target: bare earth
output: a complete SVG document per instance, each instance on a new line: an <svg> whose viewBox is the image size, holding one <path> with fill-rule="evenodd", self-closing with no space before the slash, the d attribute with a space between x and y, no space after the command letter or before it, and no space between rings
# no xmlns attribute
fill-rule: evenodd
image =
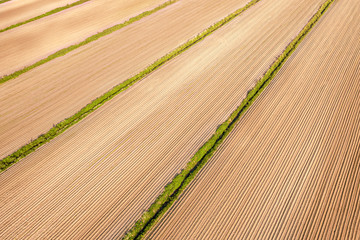
<svg viewBox="0 0 360 240"><path fill-rule="evenodd" d="M87 104L116 85L135 75L152 63L202 31L215 22L226 16L231 12L245 5L247 1L229 0L225 2L220 2L216 0L183 0L144 19L97 41L76 50L61 58L55 59L48 63L5 83L0 85L0 158L4 157L51 128L55 124L77 112ZM197 14L202 14L199 18Z"/></svg>
<svg viewBox="0 0 360 240"><path fill-rule="evenodd" d="M189 159L236 107L249 89L307 22L321 4L322 0L283 0L275 2L271 0L263 0L240 16L154 73L144 80L127 91L120 94L95 112L0 175L1 186L0 191L0 238L59 238L63 239L96 238L115 238L123 235L159 195L164 187L186 164Z"/></svg>
<svg viewBox="0 0 360 240"><path fill-rule="evenodd" d="M78 1L76 0L48 0L44 1L40 0L12 0L2 4L0 4L0 29L3 29L17 23L22 22L52 10L56 8L61 7L66 5Z"/></svg>
<svg viewBox="0 0 360 240"><path fill-rule="evenodd" d="M356 0L337 0L292 56L277 76L240 121L212 158L148 236L153 239L360 239L360 113L360 41L360 2Z"/></svg>
<svg viewBox="0 0 360 240"><path fill-rule="evenodd" d="M91 1L68 9L61 12L33 22L24 25L0 34L0 70L0 76L7 75L21 69L34 63L61 49L80 42L88 37L100 32L105 29L122 22L147 10L151 10L167 0L93 0Z"/></svg>

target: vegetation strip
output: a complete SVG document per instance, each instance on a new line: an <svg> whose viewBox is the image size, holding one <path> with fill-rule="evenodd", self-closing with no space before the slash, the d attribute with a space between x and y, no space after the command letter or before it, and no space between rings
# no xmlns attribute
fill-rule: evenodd
<svg viewBox="0 0 360 240"><path fill-rule="evenodd" d="M0 78L0 84L1 84L17 77L24 73L25 73L56 58L63 56L72 51L91 42L98 40L100 38L110 34L127 26L134 22L135 22L160 10L178 1L179 0L170 0L153 9L142 13L122 23L115 25L87 38L83 41L77 44L75 44L60 50L37 62L33 64L15 72L9 75L6 75ZM82 0L78 2L82 2L89 1L91 0Z"/></svg>
<svg viewBox="0 0 360 240"><path fill-rule="evenodd" d="M215 133L198 151L192 158L187 165L165 188L163 192L137 222L131 230L125 235L124 239L141 239L147 231L159 220L178 198L187 186L195 177L200 170L212 156L217 149L234 127L241 117L271 81L304 38L309 33L312 28L329 7L335 0L327 0L319 9L295 39L288 45L284 51L268 70L251 91L249 91L247 96L240 105L223 124L219 126Z"/></svg>
<svg viewBox="0 0 360 240"><path fill-rule="evenodd" d="M80 0L78 1L70 4L64 5L66 6L59 7L50 11L35 17L19 23L15 24L0 30L0 34L1 33L20 26L37 20L45 17L59 12L67 9L84 3L89 1L91 0ZM11 1L9 0L5 0L0 2L1 3L8 1Z"/></svg>
<svg viewBox="0 0 360 240"><path fill-rule="evenodd" d="M1 4L7 2L12 0L1 0L0 3Z"/></svg>
<svg viewBox="0 0 360 240"><path fill-rule="evenodd" d="M0 162L0 172L4 171L13 164L17 162L41 146L57 136L78 122L92 112L121 92L125 90L155 70L168 61L185 51L193 45L202 40L206 37L253 5L261 0L252 0L244 7L237 10L223 19L208 28L204 31L166 55L156 61L138 74L117 85L107 92L87 105L74 115L62 121L49 130L47 133L41 135L37 138L19 149L10 155L4 158ZM169 1L162 5L151 11L156 11L178 0L174 1ZM116 30L111 30L112 32Z"/></svg>

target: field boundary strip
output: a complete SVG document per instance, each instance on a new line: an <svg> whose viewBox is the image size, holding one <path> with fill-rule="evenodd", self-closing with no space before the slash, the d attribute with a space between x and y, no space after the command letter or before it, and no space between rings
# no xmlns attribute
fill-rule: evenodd
<svg viewBox="0 0 360 240"><path fill-rule="evenodd" d="M0 0L0 4L11 1L12 0Z"/></svg>
<svg viewBox="0 0 360 240"><path fill-rule="evenodd" d="M329 7L335 0L327 0L318 10L297 36L285 49L275 62L271 66L263 76L252 89L248 92L247 96L237 108L224 123L219 126L214 134L195 154L187 164L180 174L176 175L172 181L167 185L162 193L135 224L126 234L123 239L141 239L160 219L178 198L185 189L195 177L200 170L213 155L217 149L234 127L241 117L261 93L268 85L298 46Z"/></svg>
<svg viewBox="0 0 360 240"><path fill-rule="evenodd" d="M105 93L88 104L76 113L70 117L65 119L54 126L47 132L39 136L13 153L0 160L0 172L4 171L12 165L28 155L66 130L81 120L104 104L106 102L110 100L118 94L124 91L137 82L141 80L155 70L167 62L188 49L208 36L221 27L261 0L252 0L243 7L230 14L224 18L209 27L195 37L189 40L161 58L157 60L142 71L136 75L117 85ZM164 3L157 8L159 10L165 7ZM176 1L168 1L166 6L174 2ZM111 30L112 32L116 30Z"/></svg>
<svg viewBox="0 0 360 240"><path fill-rule="evenodd" d="M12 25L0 30L0 33L10 30L15 28L26 24L40 19L48 16L62 11L78 5L80 5L86 2L91 1L89 0L80 0L73 3L69 4L68 4L64 6L56 8L38 16L34 17L29 19ZM2 0L4 1L0 1L0 4L4 2L10 1L12 0Z"/></svg>
<svg viewBox="0 0 360 240"><path fill-rule="evenodd" d="M52 54L45 58L38 61L31 65L27 66L20 70L15 71L15 72L8 75L5 75L0 78L0 84L4 83L21 75L29 71L50 61L56 58L63 56L72 51L85 45L89 43L97 40L102 37L106 36L131 24L160 10L180 0L169 0L151 10L146 11L136 16L131 18L123 23L117 24L100 32L89 37L79 43L70 46L62 49ZM85 2L91 0L81 0L76 3L80 4L79 2Z"/></svg>

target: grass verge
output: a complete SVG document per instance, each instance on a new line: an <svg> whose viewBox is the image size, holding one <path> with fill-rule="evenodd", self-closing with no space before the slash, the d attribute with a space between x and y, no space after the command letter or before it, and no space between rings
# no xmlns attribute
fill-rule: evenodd
<svg viewBox="0 0 360 240"><path fill-rule="evenodd" d="M117 85L110 90L88 104L78 112L72 116L64 120L57 124L46 133L41 135L37 138L29 143L23 146L15 152L4 158L0 162L0 172L4 171L13 164L17 162L41 146L57 136L78 122L92 112L121 92L125 90L173 58L185 51L193 45L202 40L206 37L253 5L261 0L252 0L245 6L237 10L223 19L212 25L204 31L169 53L156 61L138 74ZM176 1L170 1L158 7L156 11ZM111 33L116 30L110 29Z"/></svg>
<svg viewBox="0 0 360 240"><path fill-rule="evenodd" d="M10 1L12 0L0 0L0 4Z"/></svg>
<svg viewBox="0 0 360 240"><path fill-rule="evenodd" d="M59 12L67 9L84 3L89 1L91 0L80 0L73 3L60 7L57 8L40 15L27 20L10 26L0 30L0 34L1 33L20 26L37 20L45 17ZM11 0L2 0L4 1L0 1L0 3L6 2Z"/></svg>
<svg viewBox="0 0 360 240"><path fill-rule="evenodd" d="M286 61L320 18L334 0L327 0L319 9L295 39L288 45L284 51L268 70L251 91L249 91L247 96L238 107L224 123L218 127L215 133L198 151L191 159L186 166L165 188L163 192L150 207L127 233L124 238L125 240L134 239L141 239L144 235L164 214L178 198L183 191L201 169L212 156L217 149L234 127L240 118L271 81L284 64Z"/></svg>
<svg viewBox="0 0 360 240"><path fill-rule="evenodd" d="M72 51L91 42L98 40L100 38L110 34L127 26L134 22L135 22L160 10L178 1L179 0L170 0L153 9L142 13L122 23L115 25L87 38L83 41L77 44L75 44L60 50L37 62L29 66L24 67L24 68L13 73L8 75L6 75L0 78L0 84L1 84L17 77L24 73L25 73L56 58L63 56ZM77 2L84 2L90 0L82 0Z"/></svg>

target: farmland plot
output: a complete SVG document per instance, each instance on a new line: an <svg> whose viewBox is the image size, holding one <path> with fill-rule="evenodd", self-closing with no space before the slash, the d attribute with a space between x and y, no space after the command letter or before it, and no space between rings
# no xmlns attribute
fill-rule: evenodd
<svg viewBox="0 0 360 240"><path fill-rule="evenodd" d="M182 0L173 6L168 6L166 11L150 16L146 20L132 25L72 52L60 59L56 59L48 63L5 83L0 85L0 158L4 157L51 128L55 124L77 112L88 103L108 90L115 85L120 83L136 74L156 60L197 34L213 23L246 4L247 0L234 0L223 2L203 0L195 1ZM201 17L196 16L200 11Z"/></svg>
<svg viewBox="0 0 360 240"><path fill-rule="evenodd" d="M11 236L21 238L25 236L55 238L113 238L122 236L151 204L169 181L183 168L189 159L236 107L249 89L287 45L298 33L320 6L322 1L309 0L305 1L289 0L276 1L263 0L227 25L167 64L141 82L116 97L67 131L8 169L0 175L2 204L0 214L0 237L5 238Z"/></svg>
<svg viewBox="0 0 360 240"><path fill-rule="evenodd" d="M38 0L13 0L1 5L0 6L0 29L3 29L9 26L29 19L37 16L54 9L60 7L70 4L78 0L48 0L44 1Z"/></svg>
<svg viewBox="0 0 360 240"><path fill-rule="evenodd" d="M167 0L119 0L115 1L111 0L92 0L90 2L76 6L33 22L28 23L24 25L0 34L0 53L2 57L0 59L0 76L8 75L46 57L51 54L61 49L80 42L93 35L105 29L122 22L147 10L153 9Z"/></svg>
<svg viewBox="0 0 360 240"><path fill-rule="evenodd" d="M152 239L251 239L360 239L360 163L360 119L359 110L360 104L360 26L360 2L355 0L337 0L294 53L275 78L250 108L212 158L148 236Z"/></svg>

